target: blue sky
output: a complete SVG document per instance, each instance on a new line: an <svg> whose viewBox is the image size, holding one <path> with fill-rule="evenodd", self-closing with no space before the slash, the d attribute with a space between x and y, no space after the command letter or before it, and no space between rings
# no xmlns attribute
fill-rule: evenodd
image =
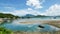
<svg viewBox="0 0 60 34"><path fill-rule="evenodd" d="M0 13L9 13L20 16L27 14L42 15L53 16L55 16L60 15L60 0L0 0Z"/></svg>

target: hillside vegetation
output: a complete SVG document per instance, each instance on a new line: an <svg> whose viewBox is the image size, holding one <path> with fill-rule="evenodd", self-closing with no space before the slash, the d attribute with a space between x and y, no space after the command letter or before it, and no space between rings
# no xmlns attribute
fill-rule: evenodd
<svg viewBox="0 0 60 34"><path fill-rule="evenodd" d="M10 19L15 18L21 18L19 16L15 16L11 14L8 14L0 13L0 18L12 18Z"/></svg>

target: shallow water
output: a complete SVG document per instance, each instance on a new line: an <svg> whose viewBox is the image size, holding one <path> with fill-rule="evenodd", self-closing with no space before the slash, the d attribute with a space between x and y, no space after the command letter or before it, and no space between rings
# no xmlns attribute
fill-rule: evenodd
<svg viewBox="0 0 60 34"><path fill-rule="evenodd" d="M40 31L44 32L45 31L55 31L59 30L59 28L52 26L45 24L44 27L46 28L43 28L37 27L41 24L32 24L26 25L28 24L24 25L19 24L21 25L15 24L17 25L13 24L5 24L4 26L8 29L10 29L14 31L25 31L30 32L34 32L38 31L36 32Z"/></svg>
<svg viewBox="0 0 60 34"><path fill-rule="evenodd" d="M19 31L32 32L41 32L52 31L56 31L60 30L60 28L55 27L47 24L39 24L38 22L33 24L22 24L18 22L24 21L33 20L37 20L35 19L17 19L19 20L15 20L11 23L6 23L3 25L1 26L3 26L7 29L10 29L14 31ZM40 25L44 26L44 28L37 27ZM39 19L38 18L38 20L39 20Z"/></svg>

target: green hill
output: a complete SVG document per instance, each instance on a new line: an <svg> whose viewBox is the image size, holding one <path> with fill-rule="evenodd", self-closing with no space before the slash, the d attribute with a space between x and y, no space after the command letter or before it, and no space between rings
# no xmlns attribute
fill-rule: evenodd
<svg viewBox="0 0 60 34"><path fill-rule="evenodd" d="M19 16L11 15L13 14L8 14L0 13L0 18L12 18L10 19L15 18L21 18Z"/></svg>

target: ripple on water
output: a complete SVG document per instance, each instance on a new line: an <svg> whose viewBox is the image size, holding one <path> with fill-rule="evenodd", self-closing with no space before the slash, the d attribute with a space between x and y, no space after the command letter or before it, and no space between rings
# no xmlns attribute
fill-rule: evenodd
<svg viewBox="0 0 60 34"><path fill-rule="evenodd" d="M13 23L9 24L4 24L4 28L5 27L8 29L10 29L14 31L21 31L34 32L40 32L38 31L42 32L51 31L55 31L60 30L59 28L46 24L42 24L44 27L45 28L39 28L38 25L42 25L40 24L35 24L37 23L33 24L17 24L16 26L16 23Z"/></svg>

